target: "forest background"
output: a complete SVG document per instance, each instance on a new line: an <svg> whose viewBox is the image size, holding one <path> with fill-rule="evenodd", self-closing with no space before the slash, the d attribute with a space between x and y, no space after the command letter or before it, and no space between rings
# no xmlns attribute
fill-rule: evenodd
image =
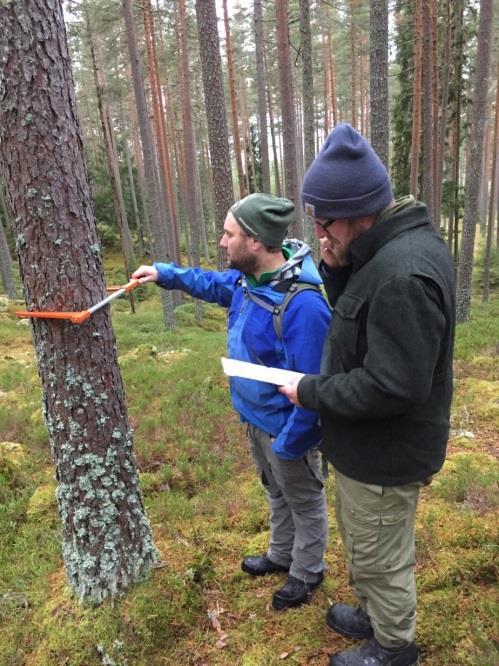
<svg viewBox="0 0 499 666"><path fill-rule="evenodd" d="M268 607L275 581L248 580L238 568L243 555L265 547L268 529L264 498L252 471L241 426L232 412L218 359L224 352L225 313L174 294L173 298L147 287L112 305L112 328L107 311L80 328L70 323L16 320L21 290L30 310L80 310L100 299L105 284L124 284L137 264L158 259L222 268L217 239L230 203L252 191L270 191L297 201L303 173L333 126L347 121L369 137L390 171L397 197L410 192L424 201L454 255L458 280L458 329L456 349L456 386L448 461L432 486L424 491L417 527L419 612L418 637L426 664L496 664L499 660L497 628L497 493L499 344L498 263L499 250L498 7L493 0L338 1L170 2L66 2L64 22L59 2L0 2L0 267L4 292L0 315L0 568L1 664L28 664L326 664L329 653L348 644L325 630L323 618L328 601L352 599L332 511L327 581L308 607L278 615ZM298 204L293 233L316 245ZM113 528L126 515L134 526L134 537ZM57 198L55 180L73 194ZM72 157L58 153L63 143L72 146ZM328 479L328 496L334 501L334 483ZM83 153L87 170L74 167ZM91 412L95 428L86 427Z"/></svg>

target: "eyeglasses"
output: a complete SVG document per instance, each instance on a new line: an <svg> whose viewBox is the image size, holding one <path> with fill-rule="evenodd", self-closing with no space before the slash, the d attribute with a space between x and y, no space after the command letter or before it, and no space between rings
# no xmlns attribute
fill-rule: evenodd
<svg viewBox="0 0 499 666"><path fill-rule="evenodd" d="M327 233L329 233L327 230L329 226L330 226L337 220L335 219L328 219L326 220L322 223L315 218L314 217L313 222L313 223L322 230Z"/></svg>

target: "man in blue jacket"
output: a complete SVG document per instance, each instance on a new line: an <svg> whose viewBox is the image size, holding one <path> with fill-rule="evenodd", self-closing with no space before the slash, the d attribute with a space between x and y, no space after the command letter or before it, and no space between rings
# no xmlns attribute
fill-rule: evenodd
<svg viewBox="0 0 499 666"><path fill-rule="evenodd" d="M288 227L294 216L294 205L288 200L257 192L235 204L228 213L220 245L226 252L231 268L222 272L180 267L173 264L156 263L152 266L141 266L132 275L143 283L151 281L166 289L180 289L195 297L228 308L228 355L233 359L305 373L318 373L323 343L330 319L330 311L318 288L321 281L312 259L309 247L301 241L285 239ZM276 572L289 572L286 584L273 595L273 607L277 610L298 606L308 601L312 592L322 582L328 529L326 504L319 452L320 431L317 413L293 406L272 384L231 376L230 385L232 402L247 430L252 456L269 501L271 537L267 553L245 557L241 569L254 577ZM276 327L276 315L291 287L298 290L285 306L280 327ZM300 289L301 284L307 284L312 288Z"/></svg>

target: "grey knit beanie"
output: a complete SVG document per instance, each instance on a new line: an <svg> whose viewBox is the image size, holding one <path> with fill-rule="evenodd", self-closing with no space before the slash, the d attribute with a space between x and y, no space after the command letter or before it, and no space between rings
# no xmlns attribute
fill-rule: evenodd
<svg viewBox="0 0 499 666"><path fill-rule="evenodd" d="M243 230L249 235L270 247L280 247L287 233L288 226L294 220L294 205L290 200L263 193L254 193L247 196L232 206L230 211Z"/></svg>
<svg viewBox="0 0 499 666"><path fill-rule="evenodd" d="M332 130L319 153L311 164L304 178L301 194L306 213L314 217L326 219L338 219L362 217L381 211L393 200L393 193L390 178L384 165L367 140L348 124L340 124Z"/></svg>

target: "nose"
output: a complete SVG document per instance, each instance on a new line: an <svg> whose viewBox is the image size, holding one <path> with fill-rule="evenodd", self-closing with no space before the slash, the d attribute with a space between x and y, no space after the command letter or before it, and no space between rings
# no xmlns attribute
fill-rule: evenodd
<svg viewBox="0 0 499 666"><path fill-rule="evenodd" d="M219 242L219 247L223 249L227 249L227 244L225 238L225 234L223 234Z"/></svg>

